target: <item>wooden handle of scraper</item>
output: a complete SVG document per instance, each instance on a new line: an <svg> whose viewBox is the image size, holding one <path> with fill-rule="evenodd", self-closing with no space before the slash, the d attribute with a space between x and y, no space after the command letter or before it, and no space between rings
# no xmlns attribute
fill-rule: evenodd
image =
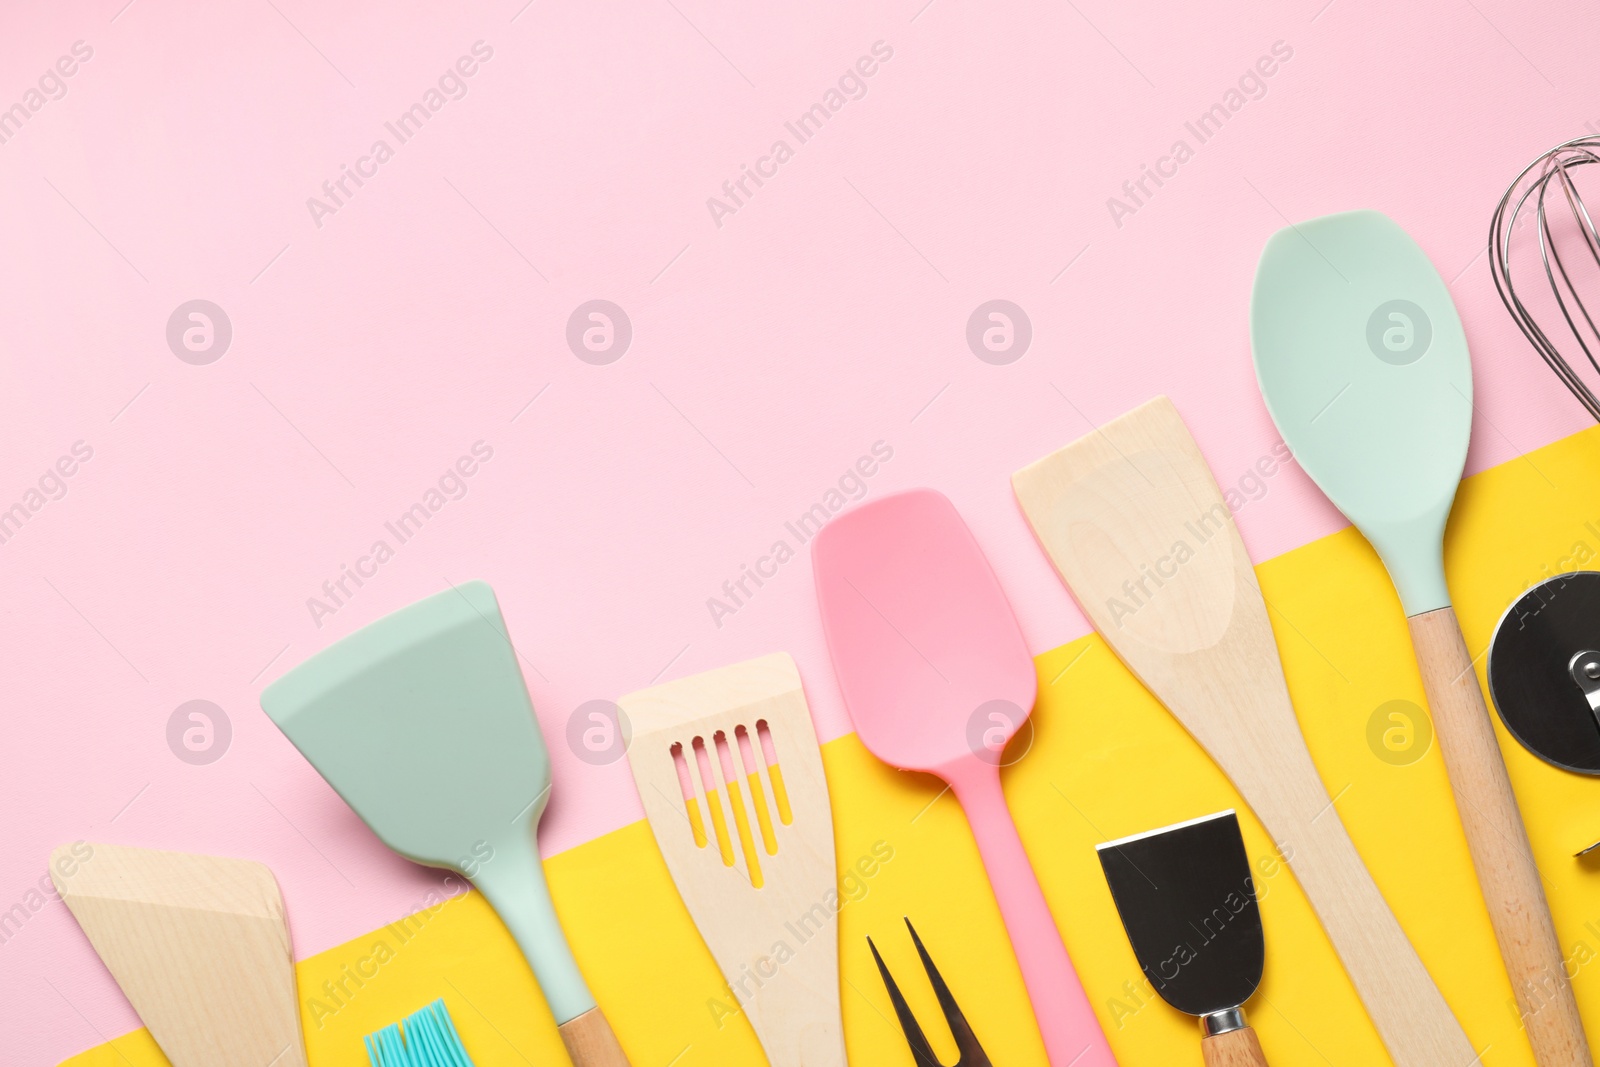
<svg viewBox="0 0 1600 1067"><path fill-rule="evenodd" d="M1204 1038L1202 1042L1202 1050L1205 1067L1269 1067L1254 1030L1249 1026Z"/></svg>
<svg viewBox="0 0 1600 1067"><path fill-rule="evenodd" d="M558 1028L569 1055L575 1067L629 1067L629 1063L603 1013L597 1006L570 1020Z"/></svg>
<svg viewBox="0 0 1600 1067"><path fill-rule="evenodd" d="M1543 889L1493 726L1453 609L1448 606L1410 617L1408 621L1432 718L1480 886L1537 1063L1542 1067L1590 1067L1591 1057Z"/></svg>

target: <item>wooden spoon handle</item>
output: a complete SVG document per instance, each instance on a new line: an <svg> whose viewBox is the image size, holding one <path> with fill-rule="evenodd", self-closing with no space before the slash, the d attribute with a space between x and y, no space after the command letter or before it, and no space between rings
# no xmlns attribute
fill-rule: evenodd
<svg viewBox="0 0 1600 1067"><path fill-rule="evenodd" d="M1240 1029L1204 1038L1202 1042L1202 1050L1205 1067L1269 1067L1254 1030L1248 1026Z"/></svg>
<svg viewBox="0 0 1600 1067"><path fill-rule="evenodd" d="M1536 1060L1540 1067L1590 1067L1591 1058L1560 948L1517 803L1480 687L1453 609L1449 606L1410 617L1408 621L1433 721L1481 889Z"/></svg>
<svg viewBox="0 0 1600 1067"><path fill-rule="evenodd" d="M569 1055L575 1067L629 1067L629 1062L603 1013L596 1007L570 1020L558 1028Z"/></svg>

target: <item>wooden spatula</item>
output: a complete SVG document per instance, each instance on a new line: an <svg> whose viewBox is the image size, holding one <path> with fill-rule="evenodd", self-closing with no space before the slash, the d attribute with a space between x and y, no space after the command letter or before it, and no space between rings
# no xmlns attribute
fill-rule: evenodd
<svg viewBox="0 0 1600 1067"><path fill-rule="evenodd" d="M97 844L83 860L83 845L59 847L51 856L50 873L58 892L173 1067L305 1067L307 1060L300 1026L292 952L280 892L270 869L252 861Z"/></svg>
<svg viewBox="0 0 1600 1067"><path fill-rule="evenodd" d="M1159 397L1014 475L1013 486L1034 532L1083 609L1117 654L1216 760L1276 840L1281 844L1392 1057L1399 1067L1434 1067L1475 1062L1475 1051L1370 877L1338 817L1301 735L1253 567L1210 470L1169 399Z"/></svg>
<svg viewBox="0 0 1600 1067"><path fill-rule="evenodd" d="M845 1067L837 959L837 893L831 809L816 736L797 669L789 655L778 653L693 676L622 697L620 703L633 727L628 759L653 833L683 900L774 1067Z"/></svg>

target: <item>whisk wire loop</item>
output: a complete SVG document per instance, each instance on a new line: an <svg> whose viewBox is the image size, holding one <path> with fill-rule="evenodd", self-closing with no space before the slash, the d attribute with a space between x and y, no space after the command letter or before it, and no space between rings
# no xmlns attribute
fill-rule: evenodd
<svg viewBox="0 0 1600 1067"><path fill-rule="evenodd" d="M1600 400L1564 355L1555 337L1565 337L1557 327L1554 338L1518 294L1512 261L1512 240L1520 220L1534 219L1543 274L1569 333L1596 375L1600 375L1596 352L1600 347L1600 330L1579 283L1563 257L1552 227L1551 204L1564 204L1596 269L1600 274L1600 235L1572 174L1580 167L1600 163L1600 136L1585 136L1560 144L1532 161L1508 187L1492 218L1489 239L1491 270L1496 288L1509 313L1544 361L1594 418L1600 422ZM1560 195L1550 198L1551 183L1555 184Z"/></svg>

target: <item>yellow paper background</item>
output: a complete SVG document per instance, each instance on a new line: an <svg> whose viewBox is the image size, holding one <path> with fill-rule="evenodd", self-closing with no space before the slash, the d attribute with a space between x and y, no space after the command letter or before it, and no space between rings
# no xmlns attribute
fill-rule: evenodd
<svg viewBox="0 0 1600 1067"><path fill-rule="evenodd" d="M1149 995L1115 913L1093 850L1100 841L1236 806L1256 871L1267 943L1266 976L1246 1010L1274 1067L1385 1064L1389 1059L1291 873L1273 865L1273 844L1215 765L1119 663L1096 635L1038 656L1040 687L1032 746L1004 778L1008 797L1072 957L1122 1064L1200 1065L1196 1025ZM1410 763L1385 761L1369 743L1369 719L1389 701L1426 706L1400 606L1374 553L1351 529L1265 562L1259 571L1299 719L1328 791L1386 897L1488 1066L1531 1065L1435 746ZM936 780L886 768L849 735L824 746L841 872L885 841L895 850L841 914L841 990L851 1062L886 1067L912 1062L863 939L872 934L946 1063L955 1053L900 919L910 915L994 1062L1002 1067L1043 1067L1045 1060L1025 993L965 820ZM711 1004L727 1001L719 974L675 892L646 824L638 822L547 861L555 902L584 972L636 1067L762 1064L760 1047L742 1018L719 1019ZM490 909L474 892L427 913L405 944L387 927L298 964L307 1042L313 1067L364 1066L363 1036L442 996L478 1066L566 1063L558 1035L528 970ZM1476 476L1464 483L1446 545L1450 587L1482 682L1483 653L1501 612L1527 585L1559 570L1600 567L1600 431L1597 427ZM1600 1039L1600 990L1589 957L1600 958L1600 869L1583 866L1571 854L1600 837L1600 783L1544 764L1517 745L1495 721L1565 950L1579 963L1574 988L1591 1031ZM166 1062L145 1031L138 1031L66 1061L76 1067L155 1067ZM385 939L395 955L330 1015L312 1008L324 982L338 979Z"/></svg>

